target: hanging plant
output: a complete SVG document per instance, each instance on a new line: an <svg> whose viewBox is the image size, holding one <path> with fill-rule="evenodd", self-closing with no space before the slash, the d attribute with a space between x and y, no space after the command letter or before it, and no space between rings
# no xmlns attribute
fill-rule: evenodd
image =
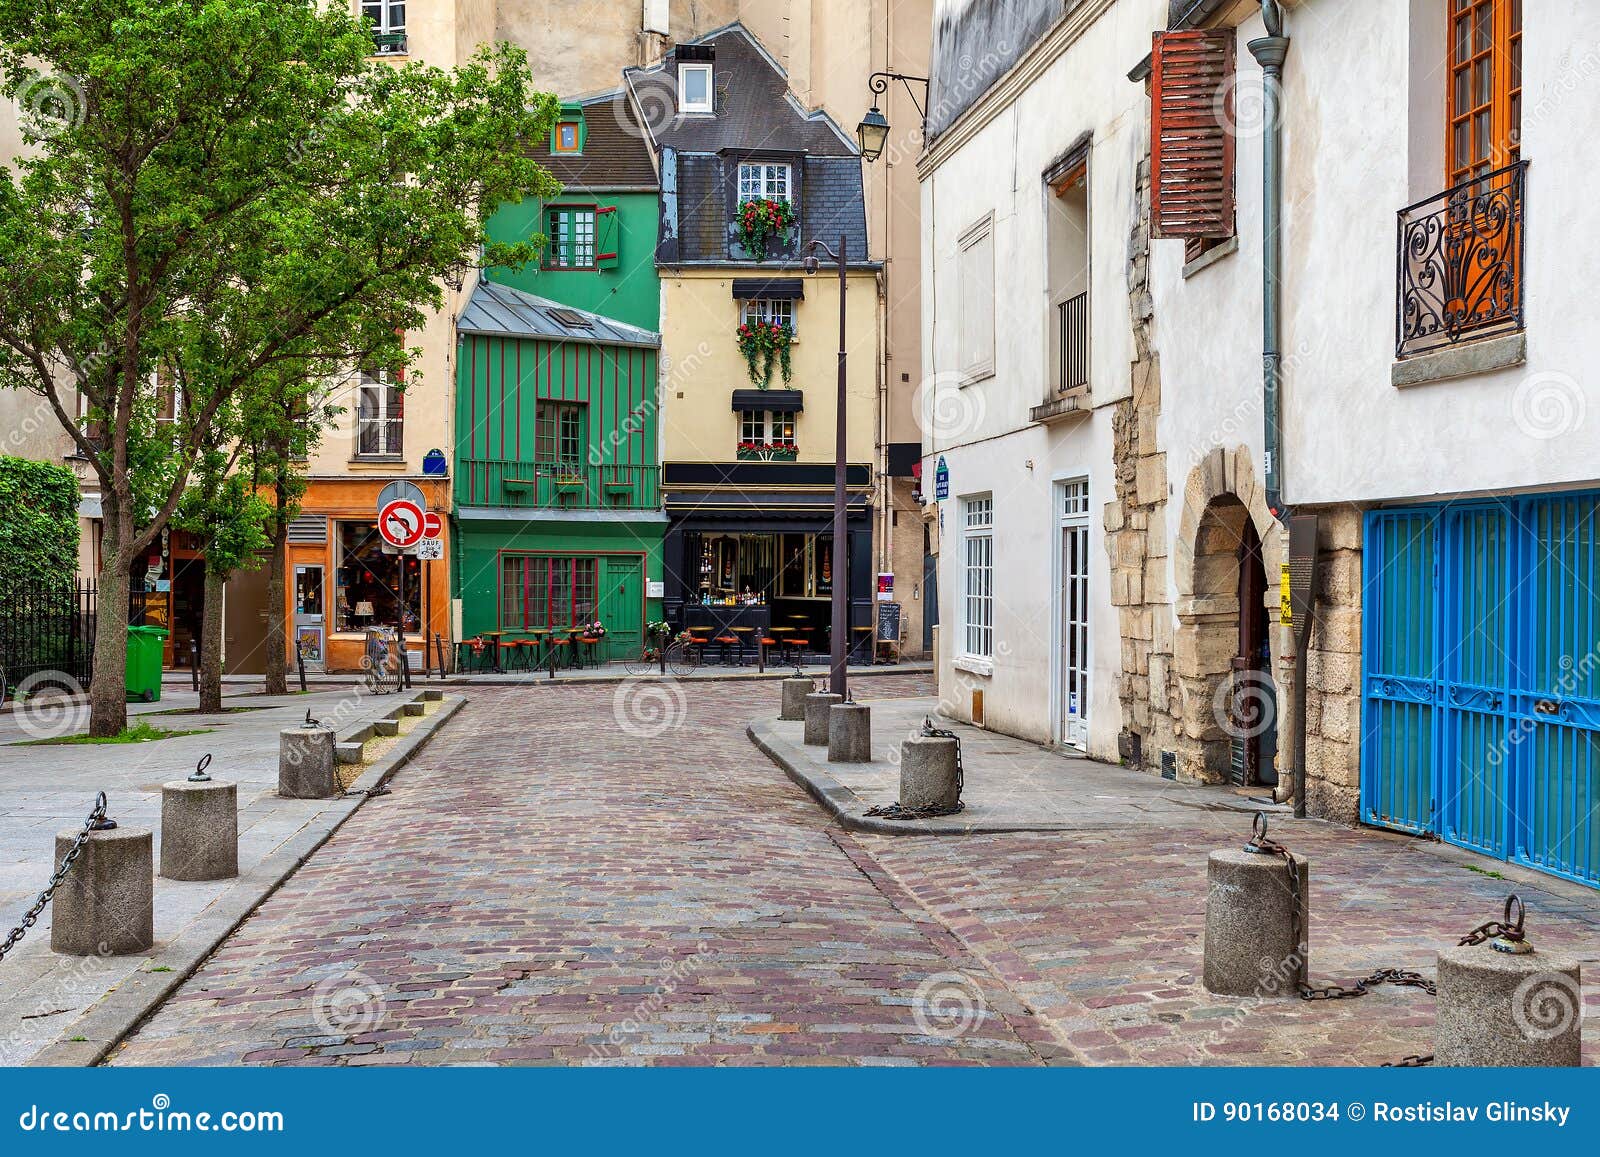
<svg viewBox="0 0 1600 1157"><path fill-rule="evenodd" d="M769 239L786 237L796 218L794 206L788 201L759 198L751 198L740 202L737 211L735 225L739 243L757 262L765 260Z"/></svg>
<svg viewBox="0 0 1600 1157"><path fill-rule="evenodd" d="M738 349L745 360L750 381L759 388L769 388L775 367L785 385L790 382L792 369L790 348L794 340L793 328L787 324L754 318L740 325L737 334Z"/></svg>

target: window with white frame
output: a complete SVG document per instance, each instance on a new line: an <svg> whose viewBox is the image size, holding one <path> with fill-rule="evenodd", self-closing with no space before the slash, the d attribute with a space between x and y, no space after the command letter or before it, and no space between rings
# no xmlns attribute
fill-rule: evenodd
<svg viewBox="0 0 1600 1157"><path fill-rule="evenodd" d="M751 298L744 302L741 322L747 324L757 320L789 327L792 333L794 326L794 303L791 299L779 298Z"/></svg>
<svg viewBox="0 0 1600 1157"><path fill-rule="evenodd" d="M713 113L713 66L708 63L684 63L679 65L678 77L679 87L679 113Z"/></svg>
<svg viewBox="0 0 1600 1157"><path fill-rule="evenodd" d="M963 564L964 568L963 601L964 649L968 655L987 658L993 655L993 501L991 496L965 499L963 514Z"/></svg>
<svg viewBox="0 0 1600 1157"><path fill-rule="evenodd" d="M989 214L962 233L958 239L959 258L957 272L959 369L968 379L975 380L990 376L995 372L995 271L993 233L993 215Z"/></svg>
<svg viewBox="0 0 1600 1157"><path fill-rule="evenodd" d="M791 198L791 167L787 164L763 163L740 163L739 168L739 202L754 199L764 199L788 202Z"/></svg>
<svg viewBox="0 0 1600 1157"><path fill-rule="evenodd" d="M398 385L391 381L388 371L362 373L358 389L357 450L358 455L399 455L403 453L403 394Z"/></svg>
<svg viewBox="0 0 1600 1157"><path fill-rule="evenodd" d="M766 410L745 410L740 412L740 445L769 445L773 444L792 446L795 441L795 416L793 412L782 412Z"/></svg>
<svg viewBox="0 0 1600 1157"><path fill-rule="evenodd" d="M377 55L406 52L406 5L404 0L361 0L360 10L362 16L372 22Z"/></svg>

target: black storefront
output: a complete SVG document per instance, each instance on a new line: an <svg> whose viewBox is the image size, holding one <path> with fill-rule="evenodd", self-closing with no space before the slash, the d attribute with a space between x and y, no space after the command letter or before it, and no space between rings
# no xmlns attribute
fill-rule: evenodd
<svg viewBox="0 0 1600 1157"><path fill-rule="evenodd" d="M668 463L663 466L663 484L670 523L664 542L665 616L676 628L745 625L803 640L808 651L824 655L830 646L831 599L840 561L833 545L833 466L825 464L739 462L731 463ZM851 628L872 624L872 568L869 466L848 467L847 575ZM865 643L867 632L852 630L852 645Z"/></svg>

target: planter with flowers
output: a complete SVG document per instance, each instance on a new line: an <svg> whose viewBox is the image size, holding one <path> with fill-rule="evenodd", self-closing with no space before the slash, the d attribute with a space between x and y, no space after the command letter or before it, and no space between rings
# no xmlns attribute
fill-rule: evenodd
<svg viewBox="0 0 1600 1157"><path fill-rule="evenodd" d="M749 378L753 385L764 390L770 386L775 367L785 385L789 384L792 374L792 361L791 348L794 341L794 329L787 323L752 318L739 326L736 336L739 350L746 363Z"/></svg>
<svg viewBox="0 0 1600 1157"><path fill-rule="evenodd" d="M796 210L790 201L764 198L750 198L739 202L734 223L734 230L737 241L754 261L765 261L769 243L775 238L780 241L786 240L796 221Z"/></svg>
<svg viewBox="0 0 1600 1157"><path fill-rule="evenodd" d="M798 452L797 444L790 442L771 442L741 441L737 447L737 460L768 461L796 461Z"/></svg>

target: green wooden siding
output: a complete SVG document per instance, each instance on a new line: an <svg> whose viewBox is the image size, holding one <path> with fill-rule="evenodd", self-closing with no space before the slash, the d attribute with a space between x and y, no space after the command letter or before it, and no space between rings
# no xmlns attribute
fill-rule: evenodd
<svg viewBox="0 0 1600 1157"><path fill-rule="evenodd" d="M615 216L615 259L593 269L545 269L539 260L517 270L499 267L486 271L489 280L653 331L660 328L659 281L655 266L655 251L658 239L659 199L656 193L602 193L571 190L545 203L532 199L499 207L486 224L489 235L495 241L521 242L546 233L545 208L565 205L601 209L615 207L616 212L597 219L597 249L603 230L610 249L611 226L603 218Z"/></svg>

